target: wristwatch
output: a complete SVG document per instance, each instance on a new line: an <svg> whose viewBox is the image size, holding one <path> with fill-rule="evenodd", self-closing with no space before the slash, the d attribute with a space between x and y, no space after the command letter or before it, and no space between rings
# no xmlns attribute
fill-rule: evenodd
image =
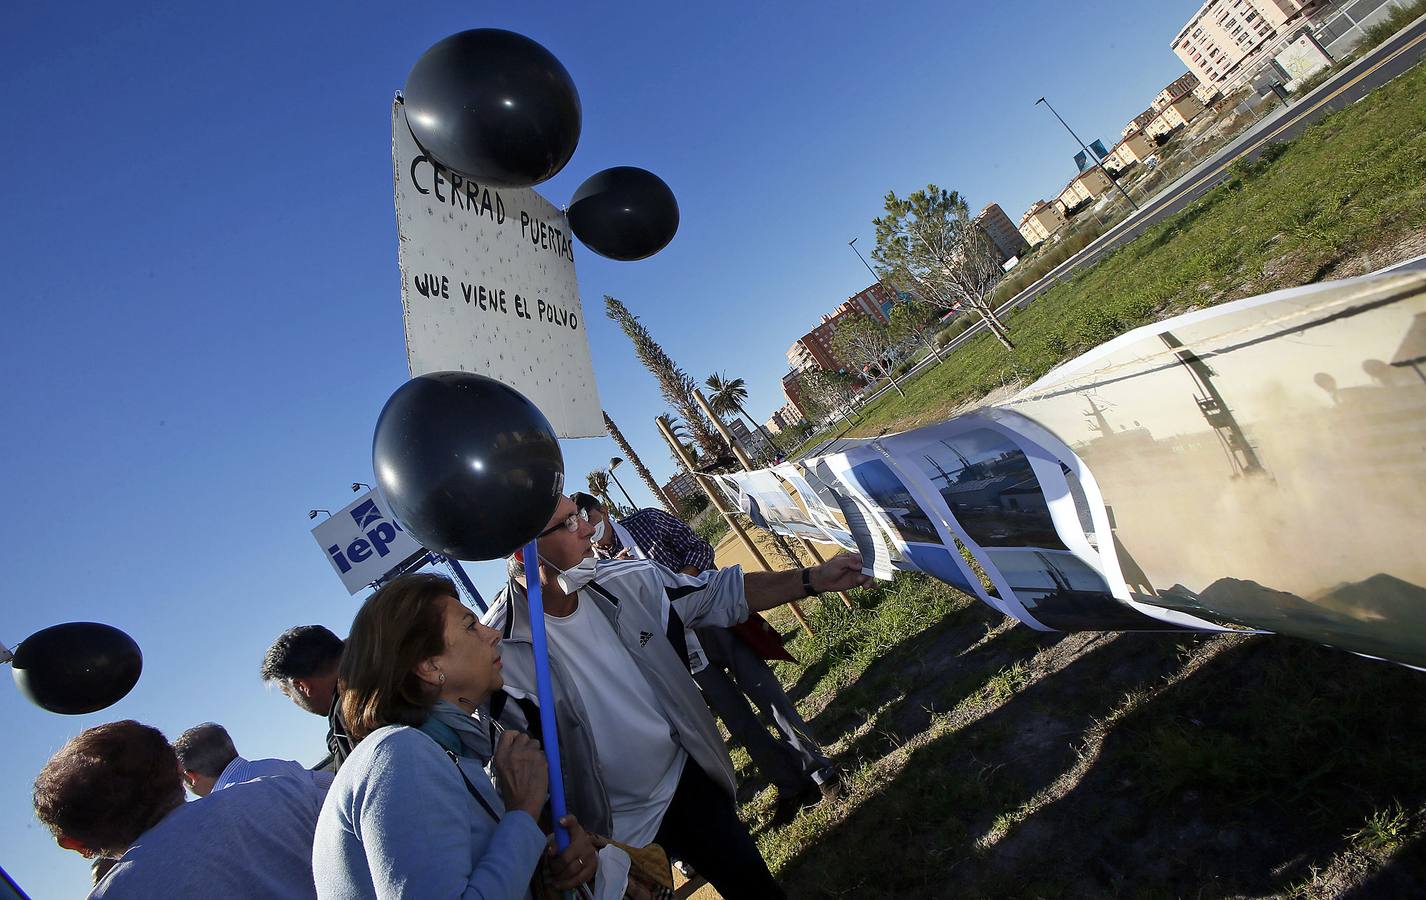
<svg viewBox="0 0 1426 900"><path fill-rule="evenodd" d="M801 571L801 579L805 597L810 597L820 593L812 587L811 576L812 569L809 567L804 567Z"/></svg>

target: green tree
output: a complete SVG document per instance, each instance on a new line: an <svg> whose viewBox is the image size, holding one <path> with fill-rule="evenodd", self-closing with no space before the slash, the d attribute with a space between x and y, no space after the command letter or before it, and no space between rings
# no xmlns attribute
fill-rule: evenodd
<svg viewBox="0 0 1426 900"><path fill-rule="evenodd" d="M715 413L726 418L739 413L752 428L761 433L770 446L780 455L782 450L763 426L755 421L747 414L743 405L749 396L743 378L729 379L726 373L715 373L706 379L705 384L711 392L707 399Z"/></svg>
<svg viewBox="0 0 1426 900"><path fill-rule="evenodd" d="M889 328L867 315L858 315L838 325L832 337L832 345L838 355L859 368L867 368L883 373L901 397L905 395L894 375L890 357L899 342Z"/></svg>
<svg viewBox="0 0 1426 900"><path fill-rule="evenodd" d="M607 430L620 449L625 459L629 461L643 482L658 502L669 512L676 515L678 508L662 490L655 480L651 472L642 461L639 455L628 442L606 410L603 415Z"/></svg>
<svg viewBox="0 0 1426 900"><path fill-rule="evenodd" d="M935 317L934 312L929 312L932 308L917 302L899 302L893 306L890 316L889 329L899 342L912 338L922 341L937 359L941 359L940 350L931 339L928 327Z"/></svg>
<svg viewBox="0 0 1426 900"><path fill-rule="evenodd" d="M663 422L674 439L683 449L696 466L700 456L696 448L688 439L688 432L683 423L671 414L664 413L655 417ZM670 449L671 456L676 464L682 467L682 460Z"/></svg>
<svg viewBox="0 0 1426 900"><path fill-rule="evenodd" d="M970 308L1007 349L1015 349L1007 330L990 305L989 295L1002 276L999 254L988 234L973 220L961 195L931 184L903 199L889 191L885 198L885 215L873 220L876 231L876 247L871 253L882 277L891 282L909 285L925 303L947 310Z"/></svg>
<svg viewBox="0 0 1426 900"><path fill-rule="evenodd" d="M616 298L605 295L606 316L617 323L633 343L636 353L645 366L656 378L665 399L688 425L689 432L702 453L713 458L721 458L729 452L721 437L706 420L693 397L696 384L665 352L636 317Z"/></svg>

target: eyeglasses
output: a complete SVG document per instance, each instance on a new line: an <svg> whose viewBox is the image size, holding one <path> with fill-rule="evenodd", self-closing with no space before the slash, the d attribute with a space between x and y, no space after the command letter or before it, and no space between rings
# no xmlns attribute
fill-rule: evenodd
<svg viewBox="0 0 1426 900"><path fill-rule="evenodd" d="M587 523L589 519L587 510L578 510L537 535L537 539L547 536L563 528L570 532L577 532L581 521Z"/></svg>

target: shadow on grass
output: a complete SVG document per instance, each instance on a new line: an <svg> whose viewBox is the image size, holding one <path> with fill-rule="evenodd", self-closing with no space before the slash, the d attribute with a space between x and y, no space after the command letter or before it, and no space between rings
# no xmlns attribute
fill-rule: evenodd
<svg viewBox="0 0 1426 900"><path fill-rule="evenodd" d="M794 896L1198 896L1316 894L1312 886L1334 884L1360 898L1374 885L1391 894L1426 877L1420 840L1409 840L1378 864L1361 865L1364 825L1376 812L1398 804L1419 822L1426 799L1426 750L1419 739L1426 721L1420 673L1287 639L1148 634L1078 635L1023 657L1031 672L1027 686L963 724L933 724L900 764L873 761L861 774L850 812L817 810L761 841ZM994 653L985 654L986 685L993 680Z"/></svg>

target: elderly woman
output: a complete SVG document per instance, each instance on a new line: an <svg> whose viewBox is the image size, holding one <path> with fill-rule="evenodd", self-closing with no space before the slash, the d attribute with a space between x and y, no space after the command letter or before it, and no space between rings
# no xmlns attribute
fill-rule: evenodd
<svg viewBox="0 0 1426 900"><path fill-rule="evenodd" d="M557 857L537 822L548 791L548 769L537 742L518 732L503 732L494 748L489 727L471 716L502 684L499 633L480 624L472 611L458 601L453 583L440 576L423 574L397 578L370 597L357 613L338 670L341 710L357 746L342 766L319 816L313 854L315 880L320 898L525 898L542 855L547 855L549 884L557 890L570 890L595 879L598 856L590 838L570 816L564 821L571 833L571 845ZM493 758L498 792L483 766Z"/></svg>

